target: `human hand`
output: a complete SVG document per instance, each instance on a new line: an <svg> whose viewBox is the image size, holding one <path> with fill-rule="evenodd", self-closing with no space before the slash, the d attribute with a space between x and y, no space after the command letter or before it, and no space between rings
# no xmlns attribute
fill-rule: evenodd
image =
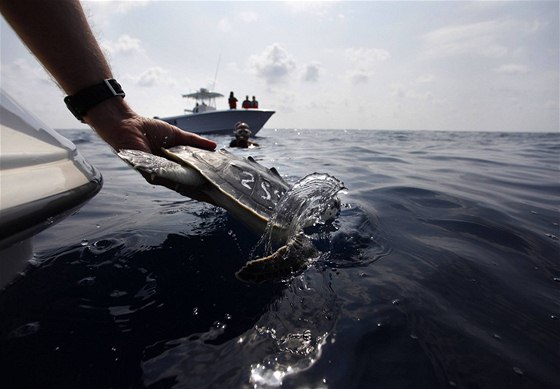
<svg viewBox="0 0 560 389"><path fill-rule="evenodd" d="M112 98L92 108L84 119L101 137L105 141L116 151L127 149L139 150L157 155L162 156L161 148L168 148L179 145L186 145L211 150L215 149L216 143L210 140L188 132L183 131L178 128L160 120L147 118L136 114L121 98Z"/></svg>

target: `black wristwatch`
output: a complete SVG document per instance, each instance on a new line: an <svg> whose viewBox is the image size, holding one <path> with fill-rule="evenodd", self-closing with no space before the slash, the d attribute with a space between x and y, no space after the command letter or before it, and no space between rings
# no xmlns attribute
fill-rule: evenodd
<svg viewBox="0 0 560 389"><path fill-rule="evenodd" d="M71 112L77 119L83 122L83 118L92 107L112 97L117 96L124 98L125 94L120 84L115 79L107 79L100 83L86 88L79 91L74 95L65 97L64 101Z"/></svg>

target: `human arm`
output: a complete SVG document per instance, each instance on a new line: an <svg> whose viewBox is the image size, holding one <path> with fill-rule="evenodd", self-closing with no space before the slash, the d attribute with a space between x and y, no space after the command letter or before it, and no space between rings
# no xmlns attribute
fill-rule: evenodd
<svg viewBox="0 0 560 389"><path fill-rule="evenodd" d="M78 0L0 0L0 10L5 18L15 31L53 77L66 94L71 95L85 88L99 83L106 79L113 78L111 70L93 34ZM84 121L88 124L114 149L136 149L161 155L160 148L184 144L207 149L215 149L215 142L181 130L161 121L140 116L121 97L112 97L91 108L84 117Z"/></svg>

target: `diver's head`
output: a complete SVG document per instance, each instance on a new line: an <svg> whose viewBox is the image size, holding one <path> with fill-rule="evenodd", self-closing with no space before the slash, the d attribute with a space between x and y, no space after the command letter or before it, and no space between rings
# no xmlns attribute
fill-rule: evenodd
<svg viewBox="0 0 560 389"><path fill-rule="evenodd" d="M249 127L246 123L242 122L238 122L235 126L234 131L236 138L245 139L249 139L249 138L252 133L249 128Z"/></svg>

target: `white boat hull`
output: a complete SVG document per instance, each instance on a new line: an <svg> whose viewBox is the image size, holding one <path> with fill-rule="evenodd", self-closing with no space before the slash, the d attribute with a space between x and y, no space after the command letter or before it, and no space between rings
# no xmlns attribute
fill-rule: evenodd
<svg viewBox="0 0 560 389"><path fill-rule="evenodd" d="M256 135L275 112L275 111L255 109L233 109L231 110L216 110L177 116L161 118L156 118L176 126L186 131L198 134L225 134L229 135L233 134L233 130L236 123L241 121L247 123L252 131L252 135Z"/></svg>
<svg viewBox="0 0 560 389"><path fill-rule="evenodd" d="M0 109L0 290L24 267L32 252L31 237L73 212L100 190L102 183L101 174L79 154L74 144L40 122L23 109L2 91Z"/></svg>

